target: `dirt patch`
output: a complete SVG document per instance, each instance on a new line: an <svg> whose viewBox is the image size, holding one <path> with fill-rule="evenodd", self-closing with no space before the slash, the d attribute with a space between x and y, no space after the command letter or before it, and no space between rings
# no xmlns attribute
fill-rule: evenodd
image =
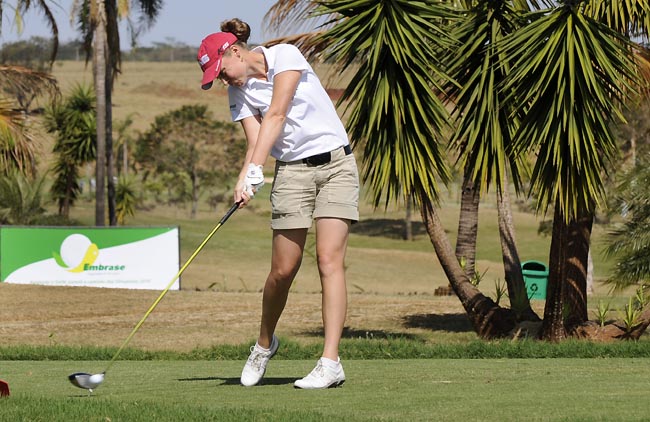
<svg viewBox="0 0 650 422"><path fill-rule="evenodd" d="M160 292L152 291L72 287L56 287L0 284L0 334L3 344L119 346L158 296ZM133 339L131 346L151 350L169 350L188 351L196 347L207 347L218 344L238 344L250 341L258 335L261 293L238 293L203 291L171 291L159 304ZM385 337L397 335L433 339L439 331L457 332L466 328L462 322L462 308L457 298L451 297L350 294L345 337ZM303 342L322 342L321 310L321 295L316 293L292 293L278 328L278 334Z"/></svg>

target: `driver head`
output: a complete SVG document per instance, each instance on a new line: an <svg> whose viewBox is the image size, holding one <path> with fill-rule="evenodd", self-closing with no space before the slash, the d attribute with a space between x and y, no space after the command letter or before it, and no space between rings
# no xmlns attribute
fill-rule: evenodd
<svg viewBox="0 0 650 422"><path fill-rule="evenodd" d="M97 374L79 373L72 373L68 378L72 384L80 388L85 389L91 391L97 387L103 382L104 378L104 373Z"/></svg>

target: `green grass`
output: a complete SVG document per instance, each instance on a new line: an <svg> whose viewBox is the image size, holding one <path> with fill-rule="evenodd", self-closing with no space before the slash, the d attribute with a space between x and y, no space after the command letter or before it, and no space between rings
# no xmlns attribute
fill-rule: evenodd
<svg viewBox="0 0 650 422"><path fill-rule="evenodd" d="M238 385L242 361L190 361L116 362L103 385L90 397L67 382L66 375L79 371L101 371L104 362L56 361L22 361L0 362L2 376L10 385L12 396L1 401L0 420L60 421L75 420L93 421L198 420L261 420L429 421L433 420L452 421L612 421L647 420L646 388L650 370L650 359L481 359L345 360L347 382L342 388L324 391L303 391L293 389L292 382L312 369L313 360L274 360L268 367L265 385L247 389Z"/></svg>
<svg viewBox="0 0 650 422"><path fill-rule="evenodd" d="M378 359L539 359L560 358L650 358L650 339L645 335L641 341L623 341L612 343L595 343L578 340L570 340L559 343L553 343L530 340L513 341L509 340L491 341L474 340L466 343L456 343L446 342L430 344L419 339L400 337L374 339L369 338L345 339L341 342L340 352L344 359L369 360ZM118 348L113 347L46 346L0 346L0 361L83 361L104 361L112 359ZM250 343L235 345L219 345L208 348L195 349L189 352L167 351L151 351L131 348L127 348L120 354L120 359L131 361L149 361L244 360L248 357ZM319 357L322 350L320 343L304 345L281 337L281 345L274 360L314 360Z"/></svg>

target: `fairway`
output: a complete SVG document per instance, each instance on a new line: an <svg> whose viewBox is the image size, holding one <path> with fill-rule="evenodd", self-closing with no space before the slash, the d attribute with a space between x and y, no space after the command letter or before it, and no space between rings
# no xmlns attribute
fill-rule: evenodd
<svg viewBox="0 0 650 422"><path fill-rule="evenodd" d="M650 376L650 359L421 359L417 360L345 360L347 380L343 387L324 391L308 391L293 389L292 382L312 369L313 361L276 360L269 365L264 385L248 388L238 385L242 361L154 361L144 362L118 361L107 376L106 381L91 397L67 382L67 374L78 371L102 371L107 362L54 361L1 361L0 367L11 388L12 397L2 400L0 420L83 420L87 421L130 420L242 420L291 420L482 421L515 421L528 420L551 421L613 420L622 421L648 420L646 397L647 380Z"/></svg>

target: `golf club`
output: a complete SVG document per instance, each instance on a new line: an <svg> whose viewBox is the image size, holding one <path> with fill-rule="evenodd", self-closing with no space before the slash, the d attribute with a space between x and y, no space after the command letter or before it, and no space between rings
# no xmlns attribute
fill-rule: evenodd
<svg viewBox="0 0 650 422"><path fill-rule="evenodd" d="M171 287L211 238L228 219L239 207L242 201L237 201L231 207L218 223L188 259L150 307L125 340L112 358L104 371L97 374L93 374L81 372L74 373L68 376L69 381L74 385L80 388L89 390L90 395L104 380L105 374L110 368L138 330L143 324L150 314L162 299Z"/></svg>

